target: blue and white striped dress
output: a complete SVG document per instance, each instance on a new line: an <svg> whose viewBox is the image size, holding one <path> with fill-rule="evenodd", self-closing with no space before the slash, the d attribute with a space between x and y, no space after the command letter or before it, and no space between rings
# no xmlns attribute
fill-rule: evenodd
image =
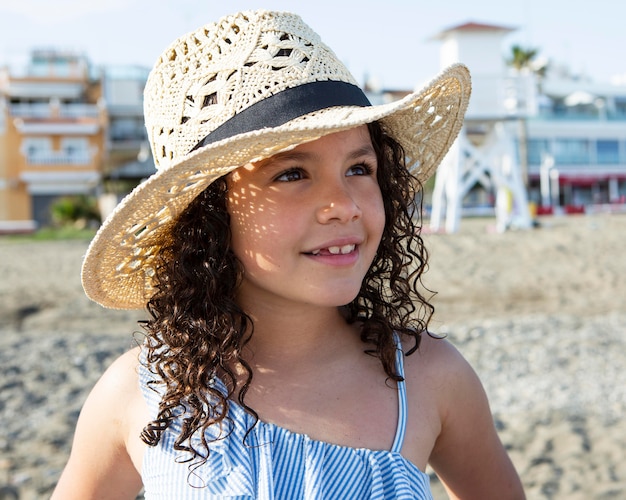
<svg viewBox="0 0 626 500"><path fill-rule="evenodd" d="M209 444L210 450L208 461L196 468L183 460L189 456L174 450L173 444L181 424L177 420L164 432L158 445L146 448L142 470L142 476L146 499L188 500L225 498L234 499L285 500L306 499L432 499L428 476L400 454L406 428L407 408L405 383L401 381L398 385L399 417L395 439L391 451L347 447L314 440L275 425L259 421L246 438L246 431L254 424L254 418L235 402L231 402L229 416L235 424L230 435ZM154 376L142 365L140 371L140 383L152 417L156 417L160 395L146 385ZM399 373L403 375L403 354L398 348L397 363ZM219 429L215 429L213 438L219 436Z"/></svg>

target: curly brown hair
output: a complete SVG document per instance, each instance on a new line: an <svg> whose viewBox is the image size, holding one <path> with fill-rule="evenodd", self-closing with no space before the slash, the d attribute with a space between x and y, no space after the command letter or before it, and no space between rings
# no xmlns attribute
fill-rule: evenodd
<svg viewBox="0 0 626 500"><path fill-rule="evenodd" d="M175 418L181 418L181 431L175 440L174 449L191 452L191 460L208 456L209 444L205 435L208 426L228 421L229 400L234 399L258 420L257 413L245 403L245 396L253 377L252 370L241 352L253 334L253 321L237 304L234 296L245 272L230 247L231 236L227 203L226 179L222 178L213 183L191 203L174 224L169 241L160 252L155 270L155 292L147 307L152 318L142 323L148 335L144 344L145 364L155 377L151 384L161 386L162 394L157 417L144 428L141 437L146 444L154 446ZM402 380L395 366L396 346L393 332L411 338L413 345L406 354L411 354L418 348L422 332L426 332L434 308L421 293L421 276L427 266L427 253L421 237L421 183L406 169L404 150L377 122L367 124L379 164L377 178L383 197L386 223L377 253L363 281L357 297L342 309L348 323L360 322L365 352L378 357L388 377L396 381ZM247 374L243 383L238 382L233 366L242 366ZM199 434L202 449L192 446L191 437ZM226 388L226 394L212 382L218 376Z"/></svg>

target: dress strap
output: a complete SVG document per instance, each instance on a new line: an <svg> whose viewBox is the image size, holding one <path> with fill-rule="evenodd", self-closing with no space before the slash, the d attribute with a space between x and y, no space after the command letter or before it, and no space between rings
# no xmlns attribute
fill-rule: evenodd
<svg viewBox="0 0 626 500"><path fill-rule="evenodd" d="M391 450L391 452L400 452L404 441L406 431L407 419L407 400L405 380L397 382L398 392L398 419L395 437ZM404 378L404 355L401 342L399 335L395 334L394 335L396 346L396 368L399 375Z"/></svg>

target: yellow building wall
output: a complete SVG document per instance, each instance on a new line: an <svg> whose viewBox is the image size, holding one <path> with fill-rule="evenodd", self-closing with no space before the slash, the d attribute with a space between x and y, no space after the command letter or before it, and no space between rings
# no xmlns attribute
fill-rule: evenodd
<svg viewBox="0 0 626 500"><path fill-rule="evenodd" d="M25 183L20 180L20 172L25 159L19 152L21 137L17 130L11 117L6 116L4 134L0 135L0 177L3 181L0 191L0 220L13 221L28 221L32 220L30 195L27 191Z"/></svg>
<svg viewBox="0 0 626 500"><path fill-rule="evenodd" d="M4 220L10 223L21 222L32 222L33 216L32 200L26 183L21 180L22 173L62 173L73 172L77 173L94 172L102 173L106 152L106 134L108 119L108 115L104 106L100 111L97 117L86 117L78 119L78 123L92 124L97 123L98 129L95 134L75 135L55 135L43 134L39 136L49 138L52 142L52 151L61 151L61 142L66 137L82 137L87 139L90 150L95 152L90 162L84 165L68 164L29 164L22 150L24 138L15 121L23 119L10 116L8 106L4 109L0 108L0 112L4 113L4 128L0 132L0 226ZM102 99L102 86L100 82L85 82L86 76L81 74L75 77L76 81L86 83L85 104L97 105ZM51 123L65 121L63 117L52 117ZM35 78L32 83L44 83L41 78ZM56 78L49 78L47 82L53 82ZM63 78L58 81L67 82L68 78ZM67 119L75 124L77 119ZM37 137L37 135L30 135L27 137ZM25 117L27 122L30 118Z"/></svg>
<svg viewBox="0 0 626 500"><path fill-rule="evenodd" d="M20 133L16 129L14 121L12 119L8 128L9 132L8 137L10 146L9 161L10 169L9 173L14 182L14 186L11 191L12 205L10 210L11 220L32 220L32 213L30 195L27 190L26 184L19 178L25 161L25 157L20 151L22 138Z"/></svg>
<svg viewBox="0 0 626 500"><path fill-rule="evenodd" d="M8 209L9 205L8 196L7 161L6 130L6 115L0 106L0 113L3 113L0 117L0 221L8 219Z"/></svg>

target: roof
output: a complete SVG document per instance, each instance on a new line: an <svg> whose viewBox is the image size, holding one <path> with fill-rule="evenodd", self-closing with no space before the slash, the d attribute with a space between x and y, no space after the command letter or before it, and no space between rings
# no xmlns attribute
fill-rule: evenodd
<svg viewBox="0 0 626 500"><path fill-rule="evenodd" d="M442 39L452 33L461 32L461 33L480 32L493 32L508 33L516 30L518 28L505 26L481 23L473 22L467 22L443 30L437 34L433 36L433 39Z"/></svg>

